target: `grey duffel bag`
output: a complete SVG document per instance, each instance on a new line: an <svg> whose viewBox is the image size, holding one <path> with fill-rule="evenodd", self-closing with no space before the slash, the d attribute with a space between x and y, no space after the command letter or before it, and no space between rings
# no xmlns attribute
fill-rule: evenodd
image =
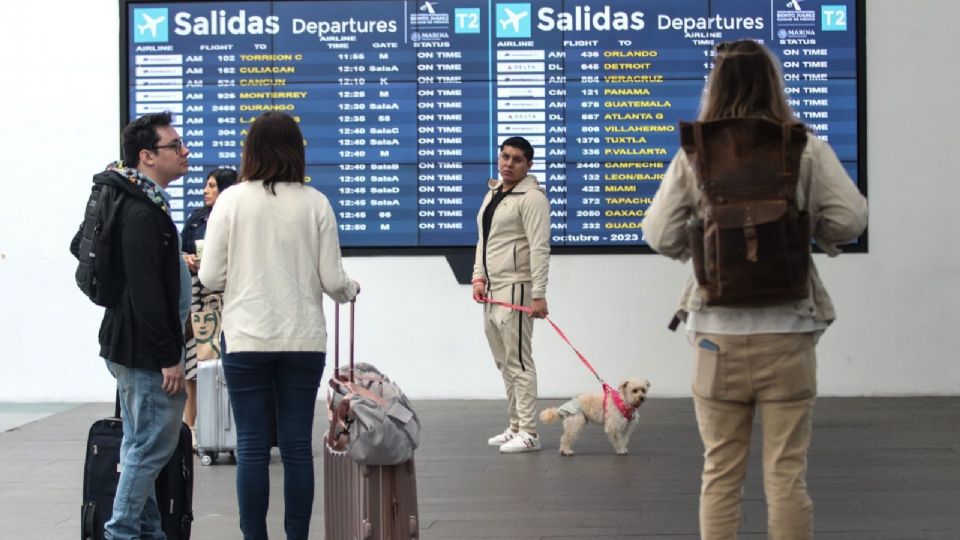
<svg viewBox="0 0 960 540"><path fill-rule="evenodd" d="M334 388L330 396L330 407L334 428L330 430L331 435L329 443L334 450L345 450L356 463L367 465L396 465L410 460L419 444L420 422L409 401L399 386L370 364L360 363L354 367L353 381L349 382L348 368L343 368L337 377L330 379Z"/></svg>

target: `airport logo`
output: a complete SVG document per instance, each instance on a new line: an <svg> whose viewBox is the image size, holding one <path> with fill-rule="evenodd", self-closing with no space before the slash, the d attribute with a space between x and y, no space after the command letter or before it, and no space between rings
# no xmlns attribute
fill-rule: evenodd
<svg viewBox="0 0 960 540"><path fill-rule="evenodd" d="M480 8L456 8L454 14L454 25L455 33L462 34L480 33L481 28L480 23Z"/></svg>
<svg viewBox="0 0 960 540"><path fill-rule="evenodd" d="M531 37L531 26L530 3L511 3L509 4L497 4L496 8L496 38L527 38Z"/></svg>
<svg viewBox="0 0 960 540"><path fill-rule="evenodd" d="M410 21L411 25L422 30L428 27L440 27L449 28L449 13L437 13L436 9L439 2L433 1L426 1L419 7L419 13L410 13Z"/></svg>
<svg viewBox="0 0 960 540"><path fill-rule="evenodd" d="M136 8L134 11L133 21L134 21L133 33L134 43L158 43L168 41L168 31L169 27L168 8Z"/></svg>
<svg viewBox="0 0 960 540"><path fill-rule="evenodd" d="M776 12L776 23L780 26L814 26L816 22L816 11L803 8L803 0L789 0L785 2L782 0L770 0L779 6Z"/></svg>
<svg viewBox="0 0 960 540"><path fill-rule="evenodd" d="M821 8L821 30L826 31L847 31L847 11L845 5L823 5Z"/></svg>

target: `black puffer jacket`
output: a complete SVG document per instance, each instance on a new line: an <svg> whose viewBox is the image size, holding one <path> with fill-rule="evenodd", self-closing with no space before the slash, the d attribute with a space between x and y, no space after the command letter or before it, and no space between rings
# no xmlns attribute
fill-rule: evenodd
<svg viewBox="0 0 960 540"><path fill-rule="evenodd" d="M124 366L155 371L175 365L180 361L183 344L183 335L179 312L180 286L180 255L177 229L171 218L140 189L118 173L106 171L94 176L94 183L106 183L116 187L126 195L119 212L113 250L118 255L123 271L125 287L117 307L106 309L99 333L102 357Z"/></svg>

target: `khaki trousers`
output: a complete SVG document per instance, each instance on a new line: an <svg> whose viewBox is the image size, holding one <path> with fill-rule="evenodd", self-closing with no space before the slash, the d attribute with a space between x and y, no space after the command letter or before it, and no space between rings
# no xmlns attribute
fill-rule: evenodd
<svg viewBox="0 0 960 540"><path fill-rule="evenodd" d="M510 427L532 433L536 433L536 422L535 418L537 394L537 381L535 364L531 352L531 341L534 321L527 314L492 304L485 304L485 333L496 365L502 376L506 392ZM532 304L531 283L516 283L487 293L494 300L528 307Z"/></svg>
<svg viewBox="0 0 960 540"><path fill-rule="evenodd" d="M696 351L693 390L698 427L705 448L699 513L701 537L705 539L736 539L744 479L746 472L754 410L759 409L763 442L763 482L768 510L768 537L777 540L812 539L813 505L806 488L807 451L810 443L812 410L816 392L816 362L813 333L785 334L726 335L695 333Z"/></svg>

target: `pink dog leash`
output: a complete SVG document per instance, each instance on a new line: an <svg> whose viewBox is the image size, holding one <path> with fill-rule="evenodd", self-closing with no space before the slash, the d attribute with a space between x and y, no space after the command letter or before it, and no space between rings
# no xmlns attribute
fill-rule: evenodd
<svg viewBox="0 0 960 540"><path fill-rule="evenodd" d="M612 399L614 404L628 422L632 419L636 408L628 406L624 401L620 392L613 388L600 377L595 369L586 358L572 343L566 335L550 318L545 316L544 318L552 327L565 343L572 349L583 364L595 377L602 386L604 397L603 403L604 409L606 412L608 397ZM532 313L532 308L494 300L490 298L481 296L476 299L479 301L497 305L520 312L528 313Z"/></svg>

